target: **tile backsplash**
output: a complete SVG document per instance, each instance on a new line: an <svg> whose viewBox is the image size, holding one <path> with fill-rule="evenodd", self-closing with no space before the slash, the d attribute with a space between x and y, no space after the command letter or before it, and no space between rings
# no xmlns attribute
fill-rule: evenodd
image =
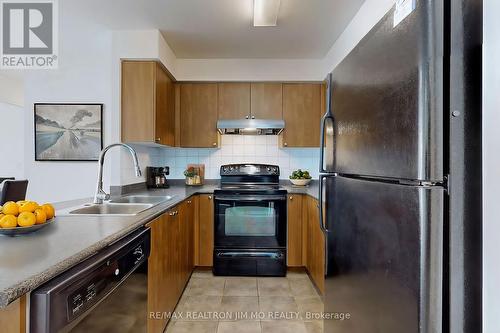
<svg viewBox="0 0 500 333"><path fill-rule="evenodd" d="M211 179L220 178L219 174L220 166L224 164L237 163L258 163L279 165L281 172L280 178L287 179L291 172L297 169L308 170L313 178L318 178L319 148L279 148L278 141L278 136L250 136L222 135L221 140L221 145L220 149L194 148L154 148L138 147L138 155L141 161L141 166L149 165L170 167L170 174L169 178L174 179L184 178L183 173L188 164L196 163L205 164L206 178ZM131 162L126 157L122 162L122 184L134 183L138 180L133 178L133 170Z"/></svg>

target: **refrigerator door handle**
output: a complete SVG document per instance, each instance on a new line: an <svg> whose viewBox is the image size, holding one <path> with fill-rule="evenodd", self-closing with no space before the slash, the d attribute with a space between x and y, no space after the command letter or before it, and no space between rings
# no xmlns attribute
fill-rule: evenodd
<svg viewBox="0 0 500 333"><path fill-rule="evenodd" d="M319 173L326 173L327 171L324 167L324 159L325 137L325 130L326 130L325 126L327 119L331 119L333 123L333 116L331 112L331 91L332 75L333 74L329 73L326 79L326 86L327 84L326 92L326 111L321 121L320 136L320 150Z"/></svg>
<svg viewBox="0 0 500 333"><path fill-rule="evenodd" d="M329 174L320 174L319 177L319 194L318 198L319 212L319 225L322 232L326 235L329 231L327 227L323 224L324 219L323 198L323 179L334 176L333 174L327 175Z"/></svg>

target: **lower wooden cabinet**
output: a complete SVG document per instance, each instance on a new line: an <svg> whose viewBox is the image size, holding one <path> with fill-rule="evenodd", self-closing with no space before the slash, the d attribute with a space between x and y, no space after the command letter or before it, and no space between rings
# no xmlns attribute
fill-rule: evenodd
<svg viewBox="0 0 500 333"><path fill-rule="evenodd" d="M305 267L309 273L312 280L322 294L324 290L325 258L325 240L324 235L319 226L319 218L318 201L310 196L298 194L288 194L288 229L287 252L288 258L287 263L288 267Z"/></svg>
<svg viewBox="0 0 500 333"><path fill-rule="evenodd" d="M287 230L287 265L290 267L300 267L305 265L302 259L303 237L302 225L303 221L302 215L303 195L289 194L287 200L288 206L287 215L288 219Z"/></svg>
<svg viewBox="0 0 500 333"><path fill-rule="evenodd" d="M318 200L307 196L307 203L308 217L307 221L308 225L307 232L307 240L308 244L307 249L307 262L306 266L309 273L318 290L322 293L324 292L325 264L325 237L319 225L319 211Z"/></svg>
<svg viewBox="0 0 500 333"><path fill-rule="evenodd" d="M0 325L2 333L26 333L26 295L23 295L18 299L14 301L5 308L0 310Z"/></svg>
<svg viewBox="0 0 500 333"><path fill-rule="evenodd" d="M193 256L194 246L195 200L190 198L169 210L164 214L150 223L151 231L151 251L148 263L148 313L157 312L163 314L157 318L148 318L148 333L162 333L168 321L168 317L163 315L173 311L189 279L194 266Z"/></svg>
<svg viewBox="0 0 500 333"><path fill-rule="evenodd" d="M214 210L213 195L204 194L198 196L198 203L199 207L198 214L198 247L197 251L198 255L198 260L196 263L197 266L213 266L214 233Z"/></svg>

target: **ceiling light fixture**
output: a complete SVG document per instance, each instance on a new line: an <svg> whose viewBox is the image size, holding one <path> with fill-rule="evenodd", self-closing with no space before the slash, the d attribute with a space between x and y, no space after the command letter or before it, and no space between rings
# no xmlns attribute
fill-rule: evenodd
<svg viewBox="0 0 500 333"><path fill-rule="evenodd" d="M280 4L280 0L254 0L254 20L253 25L257 27L258 26L277 26L277 20Z"/></svg>

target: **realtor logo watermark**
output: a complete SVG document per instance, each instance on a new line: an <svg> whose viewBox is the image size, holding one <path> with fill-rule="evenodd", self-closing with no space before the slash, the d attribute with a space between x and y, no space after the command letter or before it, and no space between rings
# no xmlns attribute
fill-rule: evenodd
<svg viewBox="0 0 500 333"><path fill-rule="evenodd" d="M57 0L0 0L1 35L0 68L5 69L50 69L57 68L58 64L58 21Z"/></svg>

